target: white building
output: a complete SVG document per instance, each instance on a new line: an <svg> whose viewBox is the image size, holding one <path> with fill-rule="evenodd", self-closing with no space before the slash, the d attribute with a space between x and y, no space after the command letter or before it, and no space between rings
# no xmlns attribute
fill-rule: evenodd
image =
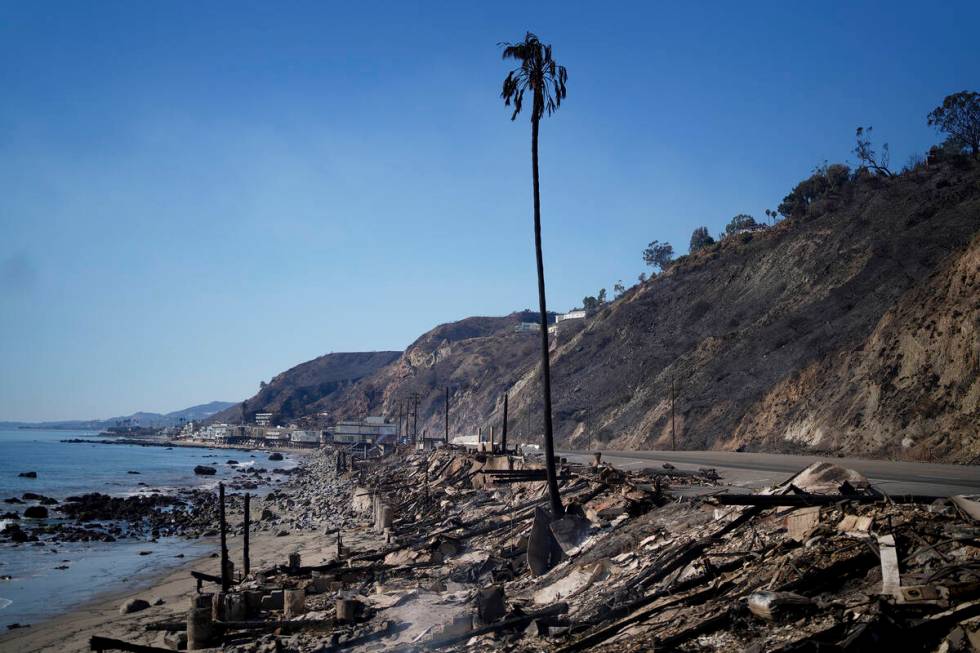
<svg viewBox="0 0 980 653"><path fill-rule="evenodd" d="M383 417L370 416L360 420L353 420L341 421L335 426L328 428L328 432L332 435L333 441L339 443L354 443L363 442L373 444L383 437L389 436L395 437L398 425L387 423Z"/></svg>
<svg viewBox="0 0 980 653"><path fill-rule="evenodd" d="M586 311L584 309L580 310L574 310L564 314L560 314L556 316L556 323L561 322L566 320L579 319L584 319L587 315Z"/></svg>
<svg viewBox="0 0 980 653"><path fill-rule="evenodd" d="M272 413L256 413L254 417L255 419L255 424L258 426L270 426L272 419Z"/></svg>

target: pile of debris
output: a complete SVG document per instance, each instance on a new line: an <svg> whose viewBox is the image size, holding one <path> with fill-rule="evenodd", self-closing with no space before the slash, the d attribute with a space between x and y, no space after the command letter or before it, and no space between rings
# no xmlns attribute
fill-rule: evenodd
<svg viewBox="0 0 980 653"><path fill-rule="evenodd" d="M352 460L341 453L324 457L316 474L330 475L343 489L300 506L303 510L336 511L351 528L324 536L336 538L336 559L310 568L295 555L282 566L251 573L226 591L195 595L186 622L157 625L193 648L220 645L231 651L417 650L637 651L644 650L715 651L873 650L887 645L903 650L980 651L980 504L967 498L887 497L876 492L861 475L828 463L815 464L778 487L758 494L675 495L678 486L714 486L718 475L652 470L625 473L598 462L590 466L562 464L558 473L565 512L558 520L551 516L540 462L520 456L443 449L433 452L406 452L374 460Z"/></svg>

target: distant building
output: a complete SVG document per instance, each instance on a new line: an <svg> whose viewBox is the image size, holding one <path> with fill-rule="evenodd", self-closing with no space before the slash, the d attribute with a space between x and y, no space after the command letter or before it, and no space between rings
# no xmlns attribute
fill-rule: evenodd
<svg viewBox="0 0 980 653"><path fill-rule="evenodd" d="M302 446L318 446L321 441L321 432L316 430L305 430L297 429L290 432L289 437L292 444L296 444Z"/></svg>
<svg viewBox="0 0 980 653"><path fill-rule="evenodd" d="M277 427L273 427L269 428L266 428L263 435L263 441L275 443L283 443L289 441L290 434L288 430Z"/></svg>
<svg viewBox="0 0 980 653"><path fill-rule="evenodd" d="M540 324L536 322L522 322L514 326L514 332L520 333L527 332L540 332Z"/></svg>
<svg viewBox="0 0 980 653"><path fill-rule="evenodd" d="M742 227L730 233L724 234L723 239L725 239L742 234L764 231L769 229L769 225L762 223L755 223L757 224Z"/></svg>
<svg viewBox="0 0 980 653"><path fill-rule="evenodd" d="M255 424L258 426L270 426L272 421L273 413L256 413L254 417L255 419Z"/></svg>
<svg viewBox="0 0 980 653"><path fill-rule="evenodd" d="M383 417L370 416L360 420L352 420L342 421L327 430L334 443L368 443L373 444L380 439L396 435L397 426L386 422Z"/></svg>
<svg viewBox="0 0 980 653"><path fill-rule="evenodd" d="M556 323L558 323L567 320L579 319L583 319L588 315L584 309L570 311L564 314L560 314L556 316Z"/></svg>

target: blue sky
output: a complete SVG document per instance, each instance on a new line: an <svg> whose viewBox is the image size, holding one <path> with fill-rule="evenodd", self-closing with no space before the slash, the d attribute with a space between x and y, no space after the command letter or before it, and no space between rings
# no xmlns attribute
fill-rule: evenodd
<svg viewBox="0 0 980 653"><path fill-rule="evenodd" d="M980 84L979 3L951 1L938 10L919 3L607 3L440 3L0 2L0 419L23 420L103 417L140 410L168 411L215 399L240 400L279 371L329 351L400 349L437 323L535 306L528 123L512 123L497 94L507 68L496 44L535 30L569 69L567 104L542 126L541 157L545 256L550 308L566 309L622 278L629 285L643 269L640 252L654 238L685 252L692 229L703 224L716 234L736 212L762 216L819 162L849 160L855 126L872 124L876 138L890 143L897 166L938 140L924 117L947 94Z"/></svg>

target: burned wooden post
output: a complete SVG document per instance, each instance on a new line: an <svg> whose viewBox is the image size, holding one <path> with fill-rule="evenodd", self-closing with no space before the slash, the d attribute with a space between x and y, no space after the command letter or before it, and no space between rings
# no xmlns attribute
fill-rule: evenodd
<svg viewBox="0 0 980 653"><path fill-rule="evenodd" d="M444 438L445 444L449 445L449 387L446 385L445 392L445 429Z"/></svg>
<svg viewBox="0 0 980 653"><path fill-rule="evenodd" d="M228 560L227 537L225 507L225 488L223 483L219 483L219 506L220 538L221 582L222 592L228 592L230 584Z"/></svg>
<svg viewBox="0 0 980 653"><path fill-rule="evenodd" d="M250 521L250 493L244 494L244 513L243 536L243 575L248 576L250 569L249 541Z"/></svg>
<svg viewBox="0 0 980 653"><path fill-rule="evenodd" d="M419 398L419 394L415 392L414 397L413 422L413 442L417 445L419 441L418 438L418 418Z"/></svg>
<svg viewBox="0 0 980 653"><path fill-rule="evenodd" d="M670 397L671 409L671 430L672 450L676 451L675 421L675 411L674 407L675 397L674 378L671 375L671 393Z"/></svg>
<svg viewBox="0 0 980 653"><path fill-rule="evenodd" d="M507 450L507 440L508 418L508 396L506 392L504 396L503 417L502 432L501 445L502 453L506 454Z"/></svg>

